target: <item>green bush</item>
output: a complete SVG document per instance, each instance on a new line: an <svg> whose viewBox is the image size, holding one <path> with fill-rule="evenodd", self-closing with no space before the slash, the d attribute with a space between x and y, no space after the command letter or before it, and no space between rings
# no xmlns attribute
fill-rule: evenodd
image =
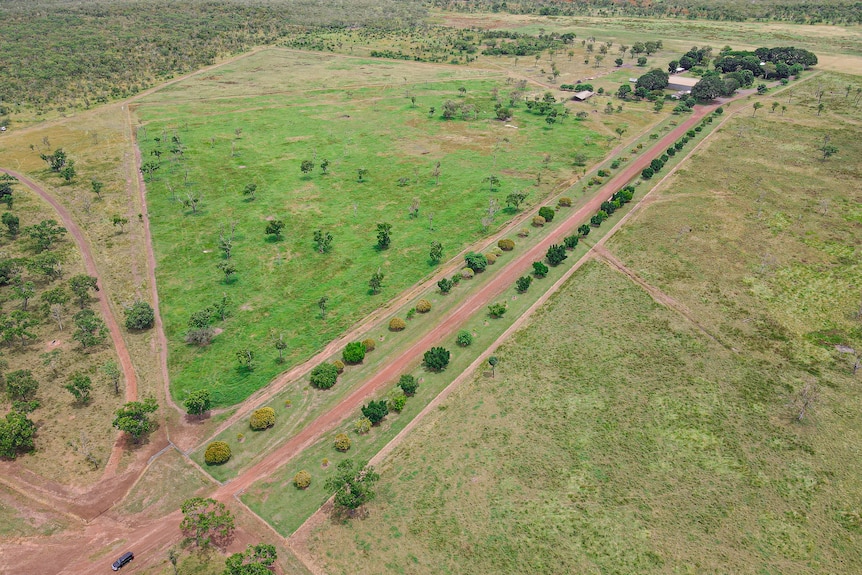
<svg viewBox="0 0 862 575"><path fill-rule="evenodd" d="M389 411L386 401L382 400L375 401L373 400L366 405L362 406L361 411L366 418L371 421L372 425L376 425L385 418Z"/></svg>
<svg viewBox="0 0 862 575"><path fill-rule="evenodd" d="M406 322L402 319L397 317L391 319L389 323L389 331L403 331L406 327Z"/></svg>
<svg viewBox="0 0 862 575"><path fill-rule="evenodd" d="M416 308L417 312L421 313L425 313L429 312L432 308L431 302L426 299L421 299L416 303Z"/></svg>
<svg viewBox="0 0 862 575"><path fill-rule="evenodd" d="M488 306L489 313L491 317L498 318L502 317L506 313L507 309L505 304L500 303L496 303Z"/></svg>
<svg viewBox="0 0 862 575"><path fill-rule="evenodd" d="M473 343L473 337L471 333L467 330L460 330L456 336L456 342L459 346L463 347L467 347Z"/></svg>
<svg viewBox="0 0 862 575"><path fill-rule="evenodd" d="M293 482L295 486L299 489L306 489L310 485L312 478L310 473L305 470L300 470L294 477Z"/></svg>
<svg viewBox="0 0 862 575"><path fill-rule="evenodd" d="M555 216L555 212L553 208L547 206L543 206L538 210L538 215L545 219L545 223L551 223Z"/></svg>
<svg viewBox="0 0 862 575"><path fill-rule="evenodd" d="M520 293L526 292L529 288L533 280L532 276L523 276L519 278L516 282L516 290Z"/></svg>
<svg viewBox="0 0 862 575"><path fill-rule="evenodd" d="M570 249L574 249L578 245L579 241L579 235L571 235L564 238L563 242L566 248Z"/></svg>
<svg viewBox="0 0 862 575"><path fill-rule="evenodd" d="M129 330L142 330L152 328L154 324L155 316L153 308L146 302L142 301L137 301L132 306L125 310L125 327Z"/></svg>
<svg viewBox="0 0 862 575"><path fill-rule="evenodd" d="M431 371L439 372L446 368L450 360L450 352L442 347L432 347L430 350L426 351L423 358L425 366Z"/></svg>
<svg viewBox="0 0 862 575"><path fill-rule="evenodd" d="M486 256L475 252L468 252L465 257L465 263L468 268L472 269L476 273L484 271L488 264Z"/></svg>
<svg viewBox="0 0 862 575"><path fill-rule="evenodd" d="M365 356L366 348L362 342L351 342L346 345L342 355L343 361L347 364L358 364L362 362Z"/></svg>
<svg viewBox="0 0 862 575"><path fill-rule="evenodd" d="M228 461L231 456L231 450L228 444L222 441L216 441L209 444L205 451L204 458L206 465L219 465Z"/></svg>
<svg viewBox="0 0 862 575"><path fill-rule="evenodd" d="M403 374L405 375L401 375L398 385L404 392L408 396L413 396L417 389L419 384L414 376L407 374Z"/></svg>
<svg viewBox="0 0 862 575"><path fill-rule="evenodd" d="M345 452L349 450L351 446L351 441L347 434L343 433L338 433L335 438L334 445L335 449L341 452Z"/></svg>
<svg viewBox="0 0 862 575"><path fill-rule="evenodd" d="M258 431L273 427L276 419L274 409L270 407L264 407L254 411L250 418L250 426L253 430Z"/></svg>
<svg viewBox="0 0 862 575"><path fill-rule="evenodd" d="M514 241L510 239L506 238L498 241L498 247L505 251L510 251L514 249L515 245Z"/></svg>
<svg viewBox="0 0 862 575"><path fill-rule="evenodd" d="M329 389L336 383L338 375L338 369L333 365L328 363L324 363L317 366L311 371L310 378L311 385L319 389Z"/></svg>
<svg viewBox="0 0 862 575"><path fill-rule="evenodd" d="M402 411L405 405L407 400L406 396L401 389L398 389L393 391L389 398L387 403L387 407L390 412L398 412Z"/></svg>

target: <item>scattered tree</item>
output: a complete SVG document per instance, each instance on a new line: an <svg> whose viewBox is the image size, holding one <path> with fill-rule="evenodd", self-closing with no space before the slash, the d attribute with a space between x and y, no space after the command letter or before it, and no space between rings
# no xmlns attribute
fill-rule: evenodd
<svg viewBox="0 0 862 575"><path fill-rule="evenodd" d="M303 160L301 163L301 171L304 175L308 175L311 171L312 172L315 166L314 162L310 160Z"/></svg>
<svg viewBox="0 0 862 575"><path fill-rule="evenodd" d="M183 404L188 414L200 418L211 409L212 405L211 396L209 389L204 388L189 393Z"/></svg>
<svg viewBox="0 0 862 575"><path fill-rule="evenodd" d="M231 283L232 277L236 272L237 270L234 264L229 261L222 261L217 264L217 268L224 274L224 283Z"/></svg>
<svg viewBox="0 0 862 575"><path fill-rule="evenodd" d="M113 215L111 220L114 227L120 227L120 234L124 233L124 226L129 223L128 219L119 215Z"/></svg>
<svg viewBox="0 0 862 575"><path fill-rule="evenodd" d="M369 286L371 290L372 294L377 294L381 291L382 287L382 282L385 276L382 272L378 269L372 276L369 282Z"/></svg>
<svg viewBox="0 0 862 575"><path fill-rule="evenodd" d="M517 211L520 205L525 201L528 196L528 193L520 191L516 191L507 195L506 200L506 205L512 208L512 210Z"/></svg>
<svg viewBox="0 0 862 575"><path fill-rule="evenodd" d="M377 247L381 250L388 249L391 243L391 230L392 226L388 223L377 223Z"/></svg>
<svg viewBox="0 0 862 575"><path fill-rule="evenodd" d="M225 564L225 570L221 575L267 575L271 573L271 568L277 558L276 548L273 545L263 544L257 545L249 545L244 553L236 553L227 558Z"/></svg>
<svg viewBox="0 0 862 575"><path fill-rule="evenodd" d="M108 379L114 388L116 395L119 395L119 386L121 375L122 375L115 361L108 361L101 366L100 370Z"/></svg>
<svg viewBox="0 0 862 575"><path fill-rule="evenodd" d="M454 286L454 282L450 279L446 278L443 278L436 283L442 295L443 294L448 294Z"/></svg>
<svg viewBox="0 0 862 575"><path fill-rule="evenodd" d="M76 313L73 318L76 328L73 338L81 344L82 348L87 349L100 344L106 340L107 329L103 321L91 309L84 309Z"/></svg>
<svg viewBox="0 0 862 575"><path fill-rule="evenodd" d="M435 264L439 263L442 258L443 254L443 248L442 244L438 241L432 241L431 244L429 254L430 261Z"/></svg>
<svg viewBox="0 0 862 575"><path fill-rule="evenodd" d="M71 377L70 381L63 387L72 394L77 402L81 404L87 404L89 401L92 388L92 383L90 378L80 373L74 373Z"/></svg>
<svg viewBox="0 0 862 575"><path fill-rule="evenodd" d="M82 309L86 307L90 300L90 290L99 291L97 282L97 278L83 274L79 274L69 279L69 286L72 292L78 300L79 305Z"/></svg>
<svg viewBox="0 0 862 575"><path fill-rule="evenodd" d="M12 459L16 458L18 454L34 450L34 443L33 439L36 432L36 426L25 414L15 411L13 411L5 415L5 419L0 420L0 457Z"/></svg>
<svg viewBox="0 0 862 575"><path fill-rule="evenodd" d="M401 375L398 385L402 390L406 396L413 396L417 389L419 384L414 376L407 374L403 374L405 375Z"/></svg>
<svg viewBox="0 0 862 575"><path fill-rule="evenodd" d="M271 220L266 223L265 230L265 235L270 236L274 236L276 241L280 241L282 238L282 232L286 224L281 220Z"/></svg>
<svg viewBox="0 0 862 575"><path fill-rule="evenodd" d="M321 312L321 319L325 320L326 318L327 306L329 299L327 296L322 296L317 303L319 308Z"/></svg>
<svg viewBox="0 0 862 575"><path fill-rule="evenodd" d="M10 373L5 376L5 388L6 394L10 401L30 401L34 399L38 390L39 384L33 376L31 370L18 370Z"/></svg>
<svg viewBox="0 0 862 575"><path fill-rule="evenodd" d="M252 201L256 199L256 195L257 185L254 183L249 183L242 189L242 195L248 199Z"/></svg>
<svg viewBox="0 0 862 575"><path fill-rule="evenodd" d="M223 503L207 498L208 499L197 497L186 500L180 507L184 517L180 525L181 533L198 547L202 549L209 547L211 544L220 547L225 546L231 540L235 528L233 516Z"/></svg>
<svg viewBox="0 0 862 575"><path fill-rule="evenodd" d="M533 273L536 277L541 278L545 277L550 269L543 262L539 261L533 263Z"/></svg>
<svg viewBox="0 0 862 575"><path fill-rule="evenodd" d="M313 239L316 247L317 252L322 254L330 251L333 240L333 236L331 232L324 232L321 230L316 230L313 235Z"/></svg>
<svg viewBox="0 0 862 575"><path fill-rule="evenodd" d="M148 415L156 411L158 406L154 397L147 397L144 401L140 402L135 401L126 403L116 412L116 416L111 425L116 428L129 434L135 443L139 442L140 438L149 433L154 427L154 423L149 419Z"/></svg>
<svg viewBox="0 0 862 575"><path fill-rule="evenodd" d="M67 230L59 225L54 219L42 220L39 224L26 227L24 230L35 243L35 251L39 253L50 249L57 240L68 232Z"/></svg>
<svg viewBox="0 0 862 575"><path fill-rule="evenodd" d="M467 330L460 330L456 336L456 342L459 346L463 347L467 347L473 343L473 337L471 333Z"/></svg>
<svg viewBox="0 0 862 575"><path fill-rule="evenodd" d="M17 237L20 230L20 225L19 218L13 214L9 212L5 212L0 219L3 225L7 226L7 233L11 238Z"/></svg>
<svg viewBox="0 0 862 575"><path fill-rule="evenodd" d="M253 350L246 348L236 351L236 358L241 370L249 372L253 371L255 367L255 354Z"/></svg>
<svg viewBox="0 0 862 575"><path fill-rule="evenodd" d="M372 485L379 479L379 475L374 472L373 468L362 462L356 462L352 460L345 460L339 463L336 473L325 482L324 488L329 492L335 492L335 505L351 510L355 510L376 496Z"/></svg>

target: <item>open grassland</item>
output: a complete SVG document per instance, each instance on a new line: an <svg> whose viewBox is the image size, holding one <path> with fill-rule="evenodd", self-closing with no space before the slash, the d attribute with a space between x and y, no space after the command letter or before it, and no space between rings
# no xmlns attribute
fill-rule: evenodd
<svg viewBox="0 0 862 575"><path fill-rule="evenodd" d="M482 374L457 391L404 442L383 465L378 498L368 506L369 517L361 521L328 522L309 536L309 546L326 573L399 573L633 573L670 572L803 573L858 568L858 475L845 465L858 432L858 394L845 375L831 374L816 421L797 426L788 420L782 381L805 378L803 370L743 357L713 342L676 314L659 305L630 281L600 263L590 263L520 332L497 352L500 362L495 379Z"/></svg>
<svg viewBox="0 0 862 575"><path fill-rule="evenodd" d="M61 286L69 297L68 279L75 275L85 273L83 263L74 243L67 237L58 241L52 249L41 253L59 256L62 278L49 277L22 262L8 267L10 261L31 261L37 257L32 241L23 230L44 220L58 218L51 207L22 184L14 184L13 208L3 208L19 218L20 233L12 238L3 227L1 252L5 271L16 269L15 277L20 277L20 283L9 277L9 283L0 287L5 336L0 362L4 377L17 370L30 370L39 387L35 397L40 406L28 416L38 427L34 453L18 456L21 464L48 479L72 485L85 485L99 477L115 439L115 432L111 426L113 414L123 399L115 394L113 384L97 369L107 361L118 361L109 341L85 351L74 338L75 326L72 318L81 308L74 299L61 306L59 322L52 317L41 294ZM64 387L75 372L91 377L93 385L91 402L81 406ZM24 339L8 335L15 322L31 324ZM27 291L27 282L33 285L26 304L16 293L18 283ZM0 399L0 411L5 415L12 405L4 392ZM85 459L88 454L92 456L92 463ZM95 299L86 306L95 307Z"/></svg>
<svg viewBox="0 0 862 575"><path fill-rule="evenodd" d="M282 334L287 342L286 366L303 359L379 304L434 270L427 257L430 241L440 240L448 258L486 234L480 221L487 213L490 196L502 208L508 191L529 189L531 204L572 177L574 154L585 153L589 161L601 156L612 143L598 134L609 129L596 120L580 123L571 118L550 128L541 116L529 114L521 104L514 108L513 128L493 118L494 88L505 98L512 88L498 72L271 50L239 61L203 77L172 86L145 100L136 112L145 124L138 133L145 160L160 163L148 185L164 320L171 347L172 394L179 400L190 390L208 386L221 406L237 402L265 384L280 368L269 336ZM224 331L206 348L191 347L182 342L189 316L223 297L230 297L229 318L214 325ZM226 285L216 265L225 260L218 247L220 230L236 225L231 261L237 267L236 280ZM440 119L445 100L474 107L479 119ZM374 247L378 222L392 223L392 247L381 252ZM255 371L237 371L236 351L251 348L260 360ZM311 237L318 228L335 236L331 253L317 254ZM269 218L285 221L284 240L268 241L263 232ZM367 281L378 268L385 274L383 294L369 296ZM179 202L191 194L201 196L196 214ZM499 228L512 214L501 210L488 230ZM241 191L249 183L257 184L256 199L243 198ZM321 321L317 301L328 296L327 321ZM299 171L302 160L311 160L318 166L307 176ZM419 201L419 218L410 218L407 211L414 199ZM489 175L500 179L499 190L489 193ZM330 163L327 176L318 167L325 158ZM357 176L360 167L369 170L360 183ZM432 172L440 162L439 185ZM181 155L169 152L172 147L182 147ZM612 116L624 123L626 114Z"/></svg>
<svg viewBox="0 0 862 575"><path fill-rule="evenodd" d="M661 189L658 199L613 238L609 247L646 278L687 307L720 341L714 341L602 263L589 263L518 334L496 352L501 362L494 380L482 373L456 392L384 461L378 499L368 506L369 517L361 521L328 522L310 535L309 546L327 573L685 572L782 573L849 572L861 569L859 477L853 463L860 432L860 397L852 374L852 357L835 349L834 344L862 347L858 318L859 213L858 112L843 94L858 78L823 76L795 89L786 114L745 111ZM802 388L817 385L818 396L803 422L794 421ZM826 132L841 152L825 163L817 151ZM816 80L826 91L827 110L817 119Z"/></svg>

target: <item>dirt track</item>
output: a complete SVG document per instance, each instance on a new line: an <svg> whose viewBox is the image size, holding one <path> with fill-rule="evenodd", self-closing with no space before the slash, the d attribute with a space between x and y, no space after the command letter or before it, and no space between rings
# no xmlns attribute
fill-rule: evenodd
<svg viewBox="0 0 862 575"><path fill-rule="evenodd" d="M126 401L135 401L137 397L137 379L132 362L118 323L109 304L109 296L96 266L94 257L85 236L66 208L42 187L23 175L11 170L0 168L0 170L18 179L20 183L28 187L53 207L76 244L82 256L87 274L97 278L97 283L99 290L99 304L101 312L109 331L111 339L121 365L125 381L125 395ZM103 478L109 478L114 476L123 450L123 437L119 433L104 472Z"/></svg>

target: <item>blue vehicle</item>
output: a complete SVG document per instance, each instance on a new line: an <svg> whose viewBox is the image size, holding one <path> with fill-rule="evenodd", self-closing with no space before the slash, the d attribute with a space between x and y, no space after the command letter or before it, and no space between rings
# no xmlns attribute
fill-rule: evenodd
<svg viewBox="0 0 862 575"><path fill-rule="evenodd" d="M134 559L134 554L131 552L126 552L117 559L112 565L112 570L117 571L124 566L130 562Z"/></svg>

